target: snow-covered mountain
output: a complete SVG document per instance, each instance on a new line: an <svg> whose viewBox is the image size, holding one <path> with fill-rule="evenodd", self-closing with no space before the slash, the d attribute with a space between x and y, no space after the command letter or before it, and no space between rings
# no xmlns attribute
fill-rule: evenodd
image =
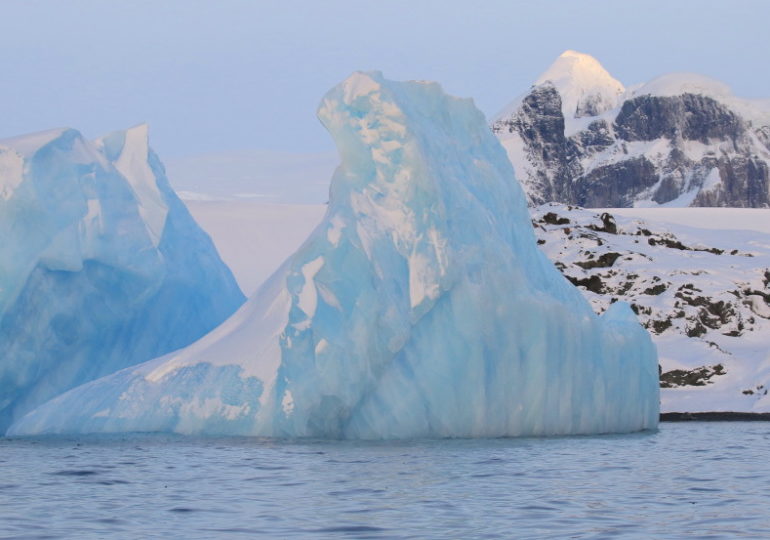
<svg viewBox="0 0 770 540"><path fill-rule="evenodd" d="M580 288L599 314L615 301L624 300L630 303L644 325L652 334L658 350L662 373L662 411L667 412L737 411L770 412L770 282L770 224L766 232L735 230L731 224L720 230L720 223L748 217L755 222L770 223L770 209L743 209L737 217L734 209L688 209L673 215L660 213L663 209L640 209L634 211L644 217L624 217L615 210L593 211L552 203L534 209L533 218L540 247L557 265L568 279ZM664 223L668 218L697 224L699 210L709 222L710 229Z"/></svg>
<svg viewBox="0 0 770 540"><path fill-rule="evenodd" d="M219 324L239 307L244 299L228 268L222 263L209 237L198 226L168 184L162 164L149 147L147 127L143 125L90 142L74 129L58 129L0 141L0 433L14 420L41 403L74 386L187 345Z"/></svg>
<svg viewBox="0 0 770 540"><path fill-rule="evenodd" d="M770 105L765 101L739 99L722 83L694 74L673 74L627 89L615 79L591 56L567 50L536 82L529 91L512 102L493 120L493 128L508 154L531 202L536 205L553 201L589 207L672 206L770 207Z"/></svg>
<svg viewBox="0 0 770 540"><path fill-rule="evenodd" d="M76 388L35 410L13 425L9 433L156 431L362 438L383 438L620 432L656 427L659 407L656 355L651 340L628 306L620 302L600 317L537 248L524 195L515 180L510 163L472 101L447 96L436 83L387 81L378 73L357 73L330 91L320 105L318 116L337 142L342 161L333 178L328 213L309 238L231 319L190 347Z"/></svg>

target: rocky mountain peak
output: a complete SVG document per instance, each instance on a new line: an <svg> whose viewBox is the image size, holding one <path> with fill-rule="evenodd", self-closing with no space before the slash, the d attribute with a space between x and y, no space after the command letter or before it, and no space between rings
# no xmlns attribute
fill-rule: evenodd
<svg viewBox="0 0 770 540"><path fill-rule="evenodd" d="M732 95L727 85L704 76L684 73L666 75L627 90L591 56L567 50L538 79L529 92L516 100L498 116L492 127L505 148L531 203L536 204L552 201L589 207L644 206L709 206L770 207L770 114L761 102L740 99Z"/></svg>
<svg viewBox="0 0 770 540"><path fill-rule="evenodd" d="M617 106L621 97L625 91L625 87L604 68L599 61L590 55L571 50L567 50L558 57L553 63L535 82L535 86L550 83L557 89L561 96L563 114L568 124L571 119L597 115Z"/></svg>

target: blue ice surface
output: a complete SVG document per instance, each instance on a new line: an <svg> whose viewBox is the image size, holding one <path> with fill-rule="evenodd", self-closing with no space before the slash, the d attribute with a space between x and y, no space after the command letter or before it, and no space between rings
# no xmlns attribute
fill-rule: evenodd
<svg viewBox="0 0 770 540"><path fill-rule="evenodd" d="M627 432L656 428L660 409L655 347L627 305L619 302L600 318L537 248L523 192L504 152L471 99L452 98L432 82L393 82L376 73L356 73L327 93L317 114L337 143L342 162L333 176L328 214L306 242L234 316L205 338L183 350L93 382L64 394L13 424L10 434L164 431L181 433L367 439L549 435Z"/></svg>
<svg viewBox="0 0 770 540"><path fill-rule="evenodd" d="M0 142L0 164L6 165L0 178L0 314L0 433L28 411L73 387L190 344L221 323L246 300L207 234L199 228L168 183L162 164L147 143L147 126L138 126L94 142L85 140L77 130L59 129Z"/></svg>

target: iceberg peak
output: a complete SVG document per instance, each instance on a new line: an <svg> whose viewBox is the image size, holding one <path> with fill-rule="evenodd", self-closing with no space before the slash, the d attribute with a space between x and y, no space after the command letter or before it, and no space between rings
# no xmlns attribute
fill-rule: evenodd
<svg viewBox="0 0 770 540"><path fill-rule="evenodd" d="M350 102L356 98L373 93L380 89L380 85L384 78L380 71L356 71L347 78L342 85L344 92L344 98L346 102Z"/></svg>
<svg viewBox="0 0 770 540"><path fill-rule="evenodd" d="M168 211L168 207L165 202L157 182L157 178L150 164L149 128L146 122L125 130L113 132L95 141L98 148L102 150L115 167L127 180L139 204L139 210L154 245L157 246L161 239Z"/></svg>
<svg viewBox="0 0 770 540"><path fill-rule="evenodd" d="M5 147L10 148L17 152L22 157L29 158L43 147L67 134L73 137L83 137L78 131L71 128L61 127L41 131L8 138L0 139L0 147Z"/></svg>

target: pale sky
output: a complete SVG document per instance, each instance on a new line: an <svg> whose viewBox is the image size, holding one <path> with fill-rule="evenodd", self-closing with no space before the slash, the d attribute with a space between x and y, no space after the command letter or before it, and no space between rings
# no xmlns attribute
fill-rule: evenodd
<svg viewBox="0 0 770 540"><path fill-rule="evenodd" d="M770 72L768 68L770 1L572 1L455 1L405 0L372 1L123 0L3 0L0 4L0 138L64 125L77 128L89 137L144 122L150 123L152 144L164 160L204 153L249 149L308 153L333 151L333 143L315 118L315 109L323 94L353 71L378 69L391 79L427 79L440 81L451 94L473 97L482 111L491 116L524 90L566 48L592 54L619 80L628 86L671 71L694 71L722 80L743 97L770 97Z"/></svg>

